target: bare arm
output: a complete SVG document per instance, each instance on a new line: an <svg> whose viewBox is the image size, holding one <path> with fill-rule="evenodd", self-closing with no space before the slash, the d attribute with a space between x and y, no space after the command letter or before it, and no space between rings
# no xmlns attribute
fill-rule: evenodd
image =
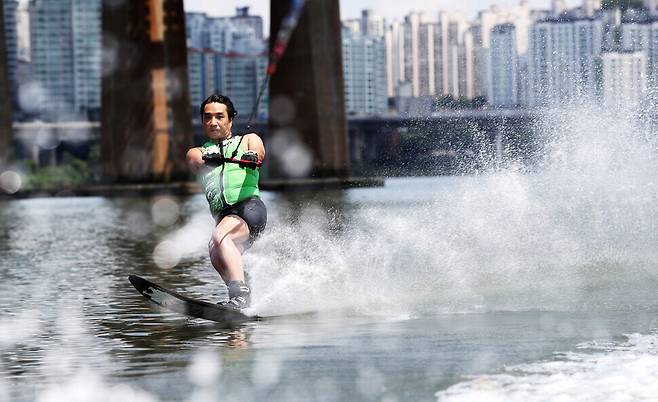
<svg viewBox="0 0 658 402"><path fill-rule="evenodd" d="M261 162L265 159L265 148L261 138L255 133L250 133L245 136L246 142L246 146L247 150L255 151L258 155Z"/></svg>
<svg viewBox="0 0 658 402"><path fill-rule="evenodd" d="M205 161L202 158L202 153L200 148L196 147L188 150L186 156L186 160L190 169L195 173L203 166L205 165Z"/></svg>

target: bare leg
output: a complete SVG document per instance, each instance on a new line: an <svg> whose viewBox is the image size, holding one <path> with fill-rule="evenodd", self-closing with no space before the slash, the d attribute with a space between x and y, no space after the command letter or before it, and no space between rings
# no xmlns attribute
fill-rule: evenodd
<svg viewBox="0 0 658 402"><path fill-rule="evenodd" d="M249 230L244 220L234 215L230 215L225 217L218 223L213 232L211 241L209 245L209 251L212 264L224 281L228 284L229 281L245 281L242 264L242 253L243 249L241 244L249 239Z"/></svg>

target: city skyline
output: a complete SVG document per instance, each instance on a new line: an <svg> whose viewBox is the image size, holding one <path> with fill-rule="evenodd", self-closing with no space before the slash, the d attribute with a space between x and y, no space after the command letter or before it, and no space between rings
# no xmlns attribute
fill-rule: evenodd
<svg viewBox="0 0 658 402"><path fill-rule="evenodd" d="M461 12L466 18L471 19L476 17L478 11L487 9L494 4L503 7L517 6L521 0L472 0L458 3L448 0L409 0L402 2L395 0L340 0L340 6L341 20L360 18L362 9L372 9L377 14L385 18L390 22L396 19L399 21L403 20L405 15L413 11L420 11L425 13L430 17L440 10ZM269 36L269 0L224 0L220 2L205 0L184 0L184 5L186 12L204 12L211 16L233 16L237 7L249 6L250 14L263 16L265 36ZM550 9L552 0L527 0L530 9ZM580 6L583 0L565 0L566 6L571 7Z"/></svg>
<svg viewBox="0 0 658 402"><path fill-rule="evenodd" d="M617 10L596 12L601 0L572 0L576 7L566 9L566 0L548 0L553 10L530 9L531 4L540 4L540 0L499 0L468 21L463 14L449 11L433 14L416 11L395 15L405 20L386 21L384 15L371 7L359 12L358 18L342 18L342 50L347 112L353 115L381 115L385 113L429 114L438 106L431 99L446 98L444 106L450 107L450 100L499 107L536 107L586 95L593 98L606 94L609 103L621 103L614 100L618 93L599 93L603 77L610 81L618 77L629 83L635 99L641 100L646 88L655 88L658 81L658 49L646 40L658 34L658 22L638 24L623 23ZM43 98L56 103L40 105L39 113L57 109L78 113L96 113L100 108L100 25L88 22L101 19L101 0L68 6L43 0L32 0L29 14L31 56L29 70L23 65L23 82L40 88L51 95ZM228 15L216 16L206 10L202 13L188 11L185 18L188 53L188 78L193 108L212 91L218 90L233 95L242 110L249 108L257 94L267 63L264 17L254 12L246 14L240 7L269 4L265 1L226 0L238 8ZM602 52L642 52L644 56L608 56L608 75L602 77L596 69ZM259 115L267 115L266 94ZM628 70L618 68L620 63L631 63L634 67ZM355 7L368 7L369 0L363 0ZM49 14L59 15L60 19L42 17ZM494 1L483 1L477 3L481 7ZM411 0L406 6L413 7L417 0ZM53 37L69 40L52 42ZM388 0L380 0L379 5L384 6Z"/></svg>

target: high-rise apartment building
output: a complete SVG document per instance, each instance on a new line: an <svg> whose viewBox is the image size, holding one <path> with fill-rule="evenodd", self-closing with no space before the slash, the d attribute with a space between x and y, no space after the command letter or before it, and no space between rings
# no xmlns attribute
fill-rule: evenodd
<svg viewBox="0 0 658 402"><path fill-rule="evenodd" d="M601 7L601 0L583 0L582 3L582 11L585 17L593 17L596 11L600 9Z"/></svg>
<svg viewBox="0 0 658 402"><path fill-rule="evenodd" d="M230 24L228 18L207 18L206 23L206 27L207 37L205 47L212 49L218 52L228 52L231 47Z"/></svg>
<svg viewBox="0 0 658 402"><path fill-rule="evenodd" d="M621 50L628 52L635 52L639 51L644 53L646 58L646 74L649 87L653 90L658 89L658 21L652 18L641 21L624 21L621 25Z"/></svg>
<svg viewBox="0 0 658 402"><path fill-rule="evenodd" d="M625 52L621 51L619 52L608 52L602 54L602 81L603 85L602 98L604 107L613 111L637 110L645 96L647 84L646 73L646 56L644 52L640 51L635 51Z"/></svg>
<svg viewBox="0 0 658 402"><path fill-rule="evenodd" d="M222 53L209 49L202 49L188 48L188 75L192 116L198 116L199 106L203 100L213 93L220 93L230 97L238 113L239 118L245 122L250 116L265 75L268 62L267 55L263 53L258 55L233 53ZM259 119L267 118L268 98L269 91L265 88L254 118Z"/></svg>
<svg viewBox="0 0 658 402"><path fill-rule="evenodd" d="M434 23L422 23L419 28L419 55L418 59L419 67L419 96L429 96L437 94L435 85L436 81L435 76L435 67L436 63L435 58L435 31L438 26Z"/></svg>
<svg viewBox="0 0 658 402"><path fill-rule="evenodd" d="M420 33L419 31L422 18L422 13L412 12L406 16L402 26L403 44L403 64L402 68L403 74L403 81L411 86L412 92L412 96L416 97L420 95L420 64L419 60L420 42Z"/></svg>
<svg viewBox="0 0 658 402"><path fill-rule="evenodd" d="M371 36L354 33L348 29L344 28L342 38L342 50L344 74L346 110L348 114L365 116L380 115L386 114L387 106L386 48L383 37Z"/></svg>
<svg viewBox="0 0 658 402"><path fill-rule="evenodd" d="M567 10L567 5L565 0L551 0L551 13L556 17L558 16Z"/></svg>
<svg viewBox="0 0 658 402"><path fill-rule="evenodd" d="M101 24L100 0L64 0L60 1L30 0L29 6L30 16L30 43L33 78L43 91L40 105L36 105L39 111L53 117L68 113L83 114L91 112L98 113L100 108Z"/></svg>
<svg viewBox="0 0 658 402"><path fill-rule="evenodd" d="M206 14L189 12L185 14L186 33L187 45L188 48L202 49L209 47L208 42L208 28L207 24L208 18Z"/></svg>
<svg viewBox="0 0 658 402"><path fill-rule="evenodd" d="M472 40L467 31L468 25L459 15L447 16L442 13L439 18L442 34L442 45L445 57L442 61L443 82L444 86L442 95L449 95L456 99L462 96L472 98Z"/></svg>
<svg viewBox="0 0 658 402"><path fill-rule="evenodd" d="M581 19L569 17L562 17L539 21L531 27L529 53L528 60L529 64L530 86L529 102L531 106L537 106L569 101L594 95L597 85L596 71L598 58L601 52L602 40L602 21L591 19Z"/></svg>
<svg viewBox="0 0 658 402"><path fill-rule="evenodd" d="M438 16L438 21L432 22L425 21L422 13L411 13L405 16L404 23L394 22L386 27L385 34L387 73L387 93L389 97L413 97L450 95L455 98L463 97L470 98L476 96L475 87L477 68L481 67L475 55L476 44L481 38L464 19L460 14L441 12ZM485 89L482 95L487 94Z"/></svg>
<svg viewBox="0 0 658 402"><path fill-rule="evenodd" d="M514 24L502 24L494 27L491 32L490 50L491 54L489 68L489 81L488 100L491 105L499 107L514 107L519 105L518 88L519 67L516 43L516 30Z"/></svg>
<svg viewBox="0 0 658 402"><path fill-rule="evenodd" d="M625 51L642 51L648 49L651 43L651 21L624 21L621 25L621 48Z"/></svg>
<svg viewBox="0 0 658 402"><path fill-rule="evenodd" d="M254 15L249 14L249 7L238 7L234 16L230 17L230 20L234 26L239 27L246 27L254 33L256 39L261 40L263 39L263 24L262 17Z"/></svg>
<svg viewBox="0 0 658 402"><path fill-rule="evenodd" d="M621 24L621 10L617 8L616 9L606 10L597 10L595 18L601 20L603 27L603 40L602 49L604 52L615 51L618 47L618 29Z"/></svg>
<svg viewBox="0 0 658 402"><path fill-rule="evenodd" d="M17 37L17 20L16 20L18 5L18 0L3 0L2 4L4 17L4 33L5 41L4 45L6 49L7 65L8 76L13 100L16 100L17 82L16 77L18 52Z"/></svg>
<svg viewBox="0 0 658 402"><path fill-rule="evenodd" d="M73 0L71 9L72 19L73 60L74 72L73 76L74 94L74 110L78 111L89 110L101 110L101 65L102 53L101 48L102 44L101 14L101 1Z"/></svg>
<svg viewBox="0 0 658 402"><path fill-rule="evenodd" d="M249 119L254 105L261 86L268 62L267 55L264 53L258 55L250 54L227 53L219 56L219 68L220 84L219 91L230 98L239 114L241 120L245 122ZM267 109L269 93L266 87L261 102L254 118L258 118L263 119L267 118Z"/></svg>
<svg viewBox="0 0 658 402"><path fill-rule="evenodd" d="M348 29L353 33L361 33L362 31L361 32L362 23L360 19L350 19L342 21L342 26Z"/></svg>
<svg viewBox="0 0 658 402"><path fill-rule="evenodd" d="M244 20L240 18L214 17L206 18L205 25L200 28L197 26L191 33L196 33L200 30L202 32L202 48L209 48L219 52L232 52L258 54L265 50L265 43L262 38L262 32L259 39L259 34L256 30L259 25L251 23L244 23L252 19ZM187 40L191 43L199 42L197 38L191 38ZM195 16L194 24L201 24L196 18Z"/></svg>
<svg viewBox="0 0 658 402"><path fill-rule="evenodd" d="M385 35L385 23L384 18L378 15L372 10L365 9L367 10L362 10L362 14L360 22L360 30L362 34L367 36L382 37Z"/></svg>
<svg viewBox="0 0 658 402"><path fill-rule="evenodd" d="M41 105L34 105L39 111L57 113L72 112L75 103L74 94L73 35L72 22L71 1L30 0L30 17L31 58L33 67L33 78L44 92Z"/></svg>
<svg viewBox="0 0 658 402"><path fill-rule="evenodd" d="M474 71L473 76L474 96L487 96L489 87L488 80L489 73L488 68L490 61L490 52L491 32L494 26L504 24L510 23L514 25L516 34L515 40L516 44L516 54L523 55L527 52L528 44L528 36L529 28L533 21L532 13L526 1L521 1L517 6L506 8L492 6L488 9L480 12L474 26L471 30L473 39L473 57Z"/></svg>
<svg viewBox="0 0 658 402"><path fill-rule="evenodd" d="M462 44L459 48L458 58L459 92L459 97L464 97L471 100L474 96L473 77L474 70L473 59L473 38L470 30L466 29L462 35L463 39Z"/></svg>
<svg viewBox="0 0 658 402"><path fill-rule="evenodd" d="M428 34L422 37L433 42L422 47L427 49L428 57L433 59L433 70L428 76L434 76L434 83L433 94L437 96L449 95L455 98L462 96L473 97L473 76L474 72L473 55L473 37L468 23L458 14L439 12L438 21L430 23L432 36Z"/></svg>
<svg viewBox="0 0 658 402"><path fill-rule="evenodd" d="M199 105L210 95L219 89L221 85L220 69L218 65L220 54L210 49L205 49L187 48L188 74L190 97L193 119L199 115Z"/></svg>
<svg viewBox="0 0 658 402"><path fill-rule="evenodd" d="M400 82L402 82L404 78L402 68L404 64L403 51L403 44L402 25L397 21L395 21L385 28L385 35L387 79L387 96L391 98L397 96Z"/></svg>
<svg viewBox="0 0 658 402"><path fill-rule="evenodd" d="M597 85L597 67L602 48L603 38L603 26L601 21L593 19L580 19L573 22L574 28L575 62L575 81L577 94L582 95L592 95L596 91Z"/></svg>
<svg viewBox="0 0 658 402"><path fill-rule="evenodd" d="M188 53L188 75L190 90L190 99L193 115L196 115L198 107L202 101L212 93L218 92L229 96L238 111L240 119L249 119L266 73L268 62L265 42L262 38L262 17L248 15L248 8L238 8L236 16L230 17L209 17L205 14L186 13ZM254 117L262 119L267 117L268 107L268 92L267 87L264 91Z"/></svg>
<svg viewBox="0 0 658 402"><path fill-rule="evenodd" d="M488 85L489 51L488 46L485 48L483 41L483 29L482 25L476 23L469 28L470 35L472 39L473 45L472 55L473 61L473 91L475 97L486 97L488 92Z"/></svg>
<svg viewBox="0 0 658 402"><path fill-rule="evenodd" d="M198 115L196 105L200 105L204 98L204 73L203 69L204 65L203 54L203 50L187 47L187 70L190 95L190 103L193 119Z"/></svg>
<svg viewBox="0 0 658 402"><path fill-rule="evenodd" d="M648 10L651 15L658 15L658 0L643 0L643 6Z"/></svg>

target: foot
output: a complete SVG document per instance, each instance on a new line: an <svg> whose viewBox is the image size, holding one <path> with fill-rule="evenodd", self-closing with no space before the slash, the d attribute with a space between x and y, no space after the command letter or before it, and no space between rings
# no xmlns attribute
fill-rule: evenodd
<svg viewBox="0 0 658 402"><path fill-rule="evenodd" d="M223 306L239 310L249 307L250 303L250 289L244 282L240 281L230 281L227 286L228 287L229 299L225 301L218 303Z"/></svg>
<svg viewBox="0 0 658 402"><path fill-rule="evenodd" d="M221 306L237 310L241 310L246 308L249 307L249 303L247 299L246 299L241 296L236 296L238 297L231 298L225 301L218 303Z"/></svg>

